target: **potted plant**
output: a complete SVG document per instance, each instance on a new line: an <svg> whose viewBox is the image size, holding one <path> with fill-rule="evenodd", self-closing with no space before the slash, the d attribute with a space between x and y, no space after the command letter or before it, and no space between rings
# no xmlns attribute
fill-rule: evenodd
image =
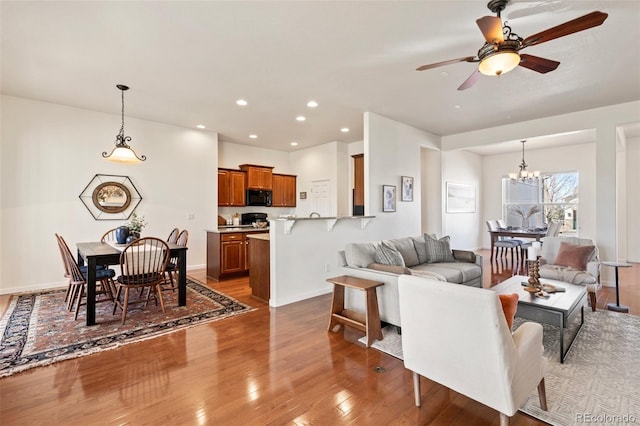
<svg viewBox="0 0 640 426"><path fill-rule="evenodd" d="M129 234L127 238L127 244L139 238L142 230L146 226L147 222L145 220L144 216L138 216L136 212L134 211L129 221L124 225L128 228Z"/></svg>

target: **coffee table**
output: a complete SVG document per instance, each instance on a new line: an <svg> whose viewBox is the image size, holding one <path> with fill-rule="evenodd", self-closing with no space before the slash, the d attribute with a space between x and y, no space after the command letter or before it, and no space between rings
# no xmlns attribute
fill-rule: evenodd
<svg viewBox="0 0 640 426"><path fill-rule="evenodd" d="M524 290L522 283L528 280L527 276L516 275L491 288L499 294L518 294L519 300L515 316L528 320L559 327L560 347L560 362L563 363L584 323L584 306L587 302L587 287L549 279L542 279L541 282L565 288L565 292L551 293L548 298L540 298ZM580 313L580 323L565 350L564 339L565 329L576 317Z"/></svg>

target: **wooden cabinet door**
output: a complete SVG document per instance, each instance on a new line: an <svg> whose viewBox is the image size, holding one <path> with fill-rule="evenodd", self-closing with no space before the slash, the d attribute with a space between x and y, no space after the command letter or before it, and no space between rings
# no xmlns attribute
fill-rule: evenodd
<svg viewBox="0 0 640 426"><path fill-rule="evenodd" d="M280 207L284 206L284 195L285 191L284 186L284 176L282 175L273 174L272 179L272 207Z"/></svg>
<svg viewBox="0 0 640 426"><path fill-rule="evenodd" d="M222 235L221 252L220 254L221 258L221 272L222 274L246 271L246 267L245 254L246 250L244 237L242 233L234 233L230 234L226 234Z"/></svg>
<svg viewBox="0 0 640 426"><path fill-rule="evenodd" d="M272 170L270 169L265 168L260 170L260 185L261 183L263 189L272 189L273 186L272 181Z"/></svg>
<svg viewBox="0 0 640 426"><path fill-rule="evenodd" d="M272 199L272 206L277 207L296 207L296 176L273 174L272 179L273 184Z"/></svg>
<svg viewBox="0 0 640 426"><path fill-rule="evenodd" d="M230 205L230 180L229 171L218 169L218 206L226 206Z"/></svg>
<svg viewBox="0 0 640 426"><path fill-rule="evenodd" d="M245 206L246 201L246 195L245 182L246 176L244 172L238 171L229 171L229 206Z"/></svg>
<svg viewBox="0 0 640 426"><path fill-rule="evenodd" d="M284 176L284 206L289 207L296 207L296 176Z"/></svg>

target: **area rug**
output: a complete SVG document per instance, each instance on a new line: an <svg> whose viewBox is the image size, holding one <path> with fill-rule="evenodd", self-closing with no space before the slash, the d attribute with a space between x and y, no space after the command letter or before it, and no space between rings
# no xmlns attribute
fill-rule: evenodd
<svg viewBox="0 0 640 426"><path fill-rule="evenodd" d="M545 355L548 360L548 368L545 379L548 407L548 411L540 410L537 390L533 391L521 409L521 411L552 425L560 426L589 423L596 424L623 424L640 422L640 348L640 317L606 311L585 311L585 323L563 365L559 360L559 333L556 327L544 325L544 337ZM402 360L401 336L397 334L395 327L386 326L383 330L383 341L374 341L372 347ZM523 322L517 318L514 328Z"/></svg>
<svg viewBox="0 0 640 426"><path fill-rule="evenodd" d="M128 306L126 324L121 325L121 310L112 315L113 302L96 303L96 326L86 326L85 308L81 307L78 320L74 320L74 313L67 311L64 304L65 290L61 289L32 293L24 293L13 296L5 313L0 321L0 378L28 369L82 356L159 336L195 325L232 317L256 309L211 289L192 279L187 279L187 306L177 306L177 291L163 291L166 313L162 313L161 308L152 302L146 307L142 304Z"/></svg>

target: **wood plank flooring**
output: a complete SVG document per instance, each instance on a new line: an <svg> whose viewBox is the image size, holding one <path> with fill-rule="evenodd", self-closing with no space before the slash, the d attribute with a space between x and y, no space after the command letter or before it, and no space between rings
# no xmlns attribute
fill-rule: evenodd
<svg viewBox="0 0 640 426"><path fill-rule="evenodd" d="M326 329L331 301L329 294L275 309L251 297L247 278L241 278L220 282L208 281L208 285L259 309L245 315L199 326L117 349L26 371L0 380L0 424L171 424L175 425L234 424L279 425L283 424L450 425L499 425L499 414L493 410L430 381L423 380L423 407L414 407L412 378L400 360L354 343L361 334L352 331L329 333ZM640 265L620 270L621 300L636 315L640 314ZM513 274L509 267L497 268L494 274L485 254L485 288ZM518 412L511 420L512 425L543 425L538 421ZM615 298L615 290L606 288L597 296L599 309ZM189 273L194 278L205 282L205 270ZM0 311L5 310L9 297L1 296Z"/></svg>

